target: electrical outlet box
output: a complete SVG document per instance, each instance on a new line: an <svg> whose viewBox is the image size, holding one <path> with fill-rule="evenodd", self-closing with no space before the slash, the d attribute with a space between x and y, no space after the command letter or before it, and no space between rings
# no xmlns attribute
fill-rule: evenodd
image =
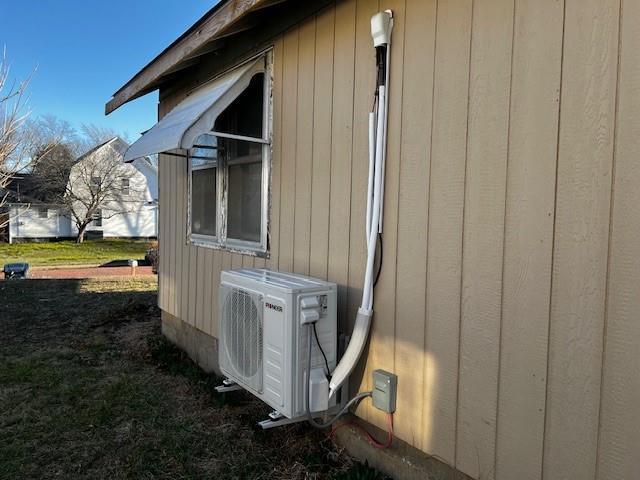
<svg viewBox="0 0 640 480"><path fill-rule="evenodd" d="M396 408L397 384L397 376L394 374L380 369L373 371L373 391L372 398L374 407L387 413L394 413Z"/></svg>

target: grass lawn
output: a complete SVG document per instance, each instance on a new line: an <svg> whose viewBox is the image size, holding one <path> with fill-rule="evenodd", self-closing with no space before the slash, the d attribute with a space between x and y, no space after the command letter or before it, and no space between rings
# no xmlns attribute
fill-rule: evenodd
<svg viewBox="0 0 640 480"><path fill-rule="evenodd" d="M377 472L353 461L336 447L326 434L299 424L266 431L259 430L255 424L269 412L265 405L243 392L217 394L214 389L219 380L202 372L180 351L164 340L160 333L159 311L155 305L155 278L0 281L0 479L31 478L132 478L301 479L306 478L379 479Z"/></svg>
<svg viewBox="0 0 640 480"><path fill-rule="evenodd" d="M78 244L72 241L20 243L10 244L0 243L0 267L6 263L13 262L26 262L33 266L47 266L93 264L101 264L116 260L143 259L150 243L146 241L115 239L113 240L93 240Z"/></svg>

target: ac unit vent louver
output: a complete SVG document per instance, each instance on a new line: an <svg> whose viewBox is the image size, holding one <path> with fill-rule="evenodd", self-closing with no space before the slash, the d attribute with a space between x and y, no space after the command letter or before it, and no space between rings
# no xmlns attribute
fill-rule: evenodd
<svg viewBox="0 0 640 480"><path fill-rule="evenodd" d="M262 313L262 297L258 294L253 294L241 289L231 288L225 295L222 318L222 333L224 337L224 345L229 366L248 386L260 392L262 388L262 348L263 336Z"/></svg>

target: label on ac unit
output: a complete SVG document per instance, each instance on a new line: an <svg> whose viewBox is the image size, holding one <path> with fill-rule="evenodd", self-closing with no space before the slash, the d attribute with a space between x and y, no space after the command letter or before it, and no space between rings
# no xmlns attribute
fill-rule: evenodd
<svg viewBox="0 0 640 480"><path fill-rule="evenodd" d="M285 323L286 313L283 300L270 296L266 296L264 300L263 321L264 383L263 394L265 398L271 401L273 405L284 406L284 390L286 383L284 378L285 372L284 358L285 358L284 346L285 336Z"/></svg>

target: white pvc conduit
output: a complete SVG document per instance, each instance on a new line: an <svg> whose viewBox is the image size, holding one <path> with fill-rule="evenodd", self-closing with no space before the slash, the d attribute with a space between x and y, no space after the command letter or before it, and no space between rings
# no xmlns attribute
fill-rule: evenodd
<svg viewBox="0 0 640 480"><path fill-rule="evenodd" d="M358 311L351 340L345 353L332 374L329 395L330 399L335 394L354 369L364 349L369 333L373 311L374 271L378 234L382 232L382 221L387 130L387 116L388 106L387 91L389 80L390 38L393 25L392 12L388 10L374 15L371 21L374 47L386 49L384 83L378 82L376 100L373 110L369 115L369 170L367 187L366 234L367 256L361 305Z"/></svg>

